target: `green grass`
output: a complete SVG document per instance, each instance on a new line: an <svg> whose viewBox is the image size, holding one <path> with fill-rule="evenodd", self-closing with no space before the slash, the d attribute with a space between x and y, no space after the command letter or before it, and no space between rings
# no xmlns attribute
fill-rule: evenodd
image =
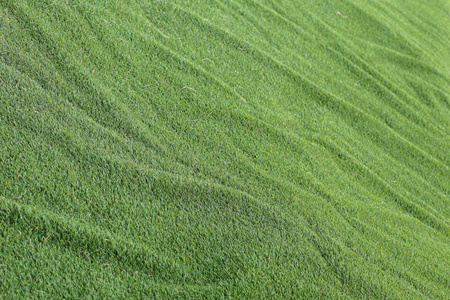
<svg viewBox="0 0 450 300"><path fill-rule="evenodd" d="M297 299L448 299L450 292L450 3L444 0L379 1L209 0L140 1L134 0L1 0L0 13L0 299L34 298Z"/></svg>

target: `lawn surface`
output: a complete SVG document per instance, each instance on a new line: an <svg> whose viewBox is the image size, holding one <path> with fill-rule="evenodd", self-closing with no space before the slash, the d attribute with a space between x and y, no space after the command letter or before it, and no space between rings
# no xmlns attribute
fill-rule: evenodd
<svg viewBox="0 0 450 300"><path fill-rule="evenodd" d="M215 0L0 0L0 299L36 298L283 299L448 299L450 291L450 1L386 0L373 1Z"/></svg>

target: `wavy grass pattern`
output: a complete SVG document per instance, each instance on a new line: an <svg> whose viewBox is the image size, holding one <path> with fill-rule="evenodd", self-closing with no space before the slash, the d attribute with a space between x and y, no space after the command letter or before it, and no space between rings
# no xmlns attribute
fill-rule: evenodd
<svg viewBox="0 0 450 300"><path fill-rule="evenodd" d="M229 1L95 1L73 0L64 1L5 0L0 3L0 298L81 298L304 299L447 299L450 292L449 204L450 52L450 5L445 1L315 1L267 0Z"/></svg>

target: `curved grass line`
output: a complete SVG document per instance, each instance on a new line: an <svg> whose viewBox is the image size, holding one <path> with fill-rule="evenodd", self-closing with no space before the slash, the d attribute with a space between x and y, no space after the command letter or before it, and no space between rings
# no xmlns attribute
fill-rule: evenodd
<svg viewBox="0 0 450 300"><path fill-rule="evenodd" d="M353 1L348 4L354 7L363 14L364 14L366 18L370 18L374 20L379 24L387 28L389 25L393 27L398 26L399 17L394 14L393 11L394 9L388 7L380 1L378 2L373 2L370 4L384 13L382 14L368 13L366 10L368 6L363 6L357 2ZM418 51L421 55L434 60L434 58L431 51L427 50L423 47L416 41L412 39L404 37L400 31L400 37L402 38L402 42L408 45L409 48ZM388 15L390 20L397 20L394 24L386 22L386 17L384 21L380 19L380 15ZM415 15L420 16L420 13ZM441 7L436 9L442 9ZM429 5L434 5L430 3ZM385 23L389 23L385 25Z"/></svg>
<svg viewBox="0 0 450 300"><path fill-rule="evenodd" d="M395 202L406 212L412 215L417 219L447 236L450 236L450 226L449 226L431 214L423 208L408 200L403 196L398 193L398 192L379 176L352 155L340 147L332 142L323 138L317 141L333 153L338 153L347 158L351 163L352 167L357 169L360 173L368 175L374 183L388 194L391 195ZM330 196L326 197L331 200Z"/></svg>
<svg viewBox="0 0 450 300"><path fill-rule="evenodd" d="M424 296L431 299L436 298L430 291L430 284L434 286L434 282L422 282L421 280L428 281L421 277L420 279L414 276L408 268L406 267L398 269L393 268L392 264L387 263L379 259L375 260L367 255L362 254L358 253L367 261L378 266L379 268L385 272L390 272L392 277L405 283ZM369 226L362 222L357 219L352 219L350 224L356 231L361 233L368 232L377 236L376 240L385 240L396 244L400 244L403 246L409 246L406 242L396 239L389 235L381 231ZM395 265L402 265L400 260L394 257L390 257L389 261L392 262L392 261L399 262L399 263ZM443 280L449 282L444 277Z"/></svg>
<svg viewBox="0 0 450 300"><path fill-rule="evenodd" d="M162 258L158 255L146 245L131 242L91 225L80 223L75 220L43 210L44 209L32 206L20 204L2 197L0 201L0 212L3 222L17 226L32 235L38 237L43 237L52 236L46 239L61 246L69 248L75 251L86 251L92 254L92 256L105 261L113 259L118 261L122 266L143 272L150 275L158 276L162 280L167 280L171 279L176 281L180 284L185 282L180 266L176 266L170 263L166 258Z"/></svg>
<svg viewBox="0 0 450 300"><path fill-rule="evenodd" d="M316 146L323 147L339 157L345 157L349 161L352 166L359 170L359 172L366 174L369 170L369 176L372 180L374 175L378 176L375 182L380 182L382 191L387 183L357 159L336 144L328 138L315 135L305 136L300 136L293 132L277 128L262 120L249 116L245 116L260 127L265 128L265 132L272 136L277 140L281 139L285 142L291 141L291 138L305 144ZM445 223L444 223L428 212L432 210L427 204L423 203L426 208L429 208L428 211L423 208L417 207L420 211L413 215L419 220L423 222L425 220L430 218L434 220L433 222L424 222L428 225L438 230L443 226L448 229ZM402 164L404 168L408 169L411 174L420 179L420 184L424 184L430 188L441 197L445 199L445 195L437 188L425 180L422 176L400 161L394 160L398 163ZM411 209L416 209L416 206L413 202L409 201L403 196L399 195L395 195L394 199L400 197L399 202L396 202L403 210L409 213ZM251 164L253 168L259 170L261 175L266 174L266 180L270 179L269 177L263 169L255 164ZM309 186L313 185L312 181L308 180L304 183ZM395 189L389 186L388 188L391 192L395 192ZM419 217L422 213L426 216ZM404 205L401 204L405 201Z"/></svg>
<svg viewBox="0 0 450 300"><path fill-rule="evenodd" d="M67 55L58 51L57 47L47 35L40 25L34 23L32 18L28 17L24 11L18 7L14 7L13 11L22 22L29 25L35 38L39 40L47 53L58 53L61 55L54 55L50 59L55 67L61 71L66 77L76 78L70 81L81 90L81 86L84 91L84 95L95 95L91 97L95 98L102 103L102 107L116 116L115 120L122 120L120 126L117 124L113 125L98 117L101 115L91 113L83 104L90 102L95 103L95 101L91 101L84 99L84 103L80 103L78 99L71 98L69 94L66 99L70 103L91 120L104 129L121 137L127 140L130 133L133 139L143 143L146 148L152 149L156 143L141 138L145 136L148 137L152 136L149 131L148 126L136 118L132 118L136 123L128 123L129 118L123 118L122 115L132 115L131 111L126 106L110 98L105 91L95 88L95 84L90 77L86 75L78 69L67 67L61 70L61 66L70 66L67 62ZM171 152L160 143L158 143L158 151L163 151L163 153ZM142 135L138 135L135 129L140 129L138 130L148 134ZM168 155L159 155L162 157Z"/></svg>
<svg viewBox="0 0 450 300"><path fill-rule="evenodd" d="M114 139L119 141L123 144L127 144L131 142L140 144L145 148L162 158L167 157L168 150L164 147L162 143L158 143L157 155L154 148L155 148L156 143L146 139L146 137L152 137L147 125L138 120L136 121L138 126L132 126L135 124L129 124L129 126L122 125L122 129L127 130L132 130L134 127L145 133L138 135L138 132L129 136L129 132L122 132L118 131L109 124L103 122L91 114L87 113L87 111L75 103L68 101L68 102L72 107L80 116L80 121L89 122L87 123L93 127L89 130L105 133L109 135ZM28 79L32 85L34 85L39 90L46 91L36 80L27 76L20 71L13 69L9 66L4 66L11 72L15 72L20 76ZM83 152L74 152L73 150L77 148L78 144L74 143L71 147L66 148L60 147L61 149L65 149L75 160L79 160L78 154ZM48 143L57 146L62 146L57 135L47 139ZM64 107L61 105L60 109L63 110L60 114L65 115ZM67 142L65 137L61 135L61 140ZM128 111L126 107L122 106L126 113ZM35 128L36 132L43 129ZM112 100L111 105L115 104L116 102ZM52 96L45 95L47 99ZM108 97L105 95L104 100ZM43 124L43 126L47 126L47 124ZM58 119L56 122L60 122Z"/></svg>
<svg viewBox="0 0 450 300"><path fill-rule="evenodd" d="M393 110L397 113L401 114L403 121L406 121L412 125L416 131L424 131L424 128L428 127L432 131L436 131L440 132L438 127L432 123L425 123L421 114L425 114L429 119L433 119L429 114L424 112L429 109L420 102L416 102L416 105L421 106L421 112L420 114L409 104L404 99L414 100L414 97L408 94L386 78L374 68L370 66L363 60L357 56L350 53L347 57L341 55L342 58L349 64L356 69L372 78L375 85L388 94L389 94L401 104L401 110ZM384 100L384 96L379 98L389 105L390 103ZM357 63L353 63L351 59L355 59ZM329 50L334 52L335 50Z"/></svg>
<svg viewBox="0 0 450 300"><path fill-rule="evenodd" d="M408 200L404 196L400 194L384 180L375 173L356 158L329 139L317 136L301 137L290 131L290 137L298 141L300 140L304 143L323 147L332 153L340 157L345 157L351 166L356 169L362 174L366 174L373 181L377 187L391 195L396 199L395 203L404 211L410 214L423 223L447 235L450 233L450 227L431 213L432 209L426 203L421 204L430 209L427 210ZM270 131L277 136L288 136L286 131L275 127L261 120L247 116L249 119L266 128L266 132ZM329 199L326 201L331 201L331 197L327 195L323 187L318 186L310 179L303 178L305 185L312 187L324 199ZM438 189L430 184L418 174L407 166L403 165L408 169L417 177L421 179L421 183L429 186L437 193L442 197L446 198ZM252 167L257 169L266 180L270 180L270 175L257 165L252 164ZM288 137L284 140L290 140Z"/></svg>
<svg viewBox="0 0 450 300"><path fill-rule="evenodd" d="M322 92L321 88L304 78L288 67L285 66L267 53L263 53L257 48L251 46L237 37L230 33L225 33L219 28L213 25L208 21L194 13L181 8L174 4L172 6L181 11L187 13L201 23L206 24L216 31L219 31L223 37L223 35L230 37L241 46L245 46L259 54L260 58L269 58L279 69L284 71L288 70L290 75L301 79L305 83L310 85L317 91ZM200 66L199 66L158 42L154 41L155 45L167 53L173 56L177 60L188 65L197 72L203 73L207 77L212 79L228 92L236 96L242 100L247 101L234 89L233 89L217 77L213 75ZM432 161L443 164L440 160L432 156L427 152L416 145L408 141L405 137L401 137L415 148L424 153L426 157L431 158ZM376 117L372 116L377 122L382 124L390 130L399 136L401 136L398 132L387 126L382 122L376 119ZM285 21L289 22L291 21L287 20ZM345 100L342 100L345 104Z"/></svg>
<svg viewBox="0 0 450 300"><path fill-rule="evenodd" d="M313 188L312 192L306 190L306 193L319 197L331 204L339 215L353 228L363 237L364 236L361 230L354 226L351 219L347 218L341 211L337 202L331 199L334 199L326 193L324 187L320 185L314 184L313 179L309 179L301 178L302 182L298 182L294 183L290 181L281 180L274 177L264 170L260 170L261 176L265 178L266 181L275 183L291 190L295 193L301 186ZM423 295L428 293L426 287L411 276L398 270L393 269L392 266L383 263L379 261L375 262L370 259L367 255L362 255L362 253L357 253L352 250L348 249L347 250L360 256L365 261L376 266L376 268L385 272L386 268L389 268L391 280L395 280L399 279L412 288ZM334 266L337 264L329 254L327 248L323 248L323 239L330 239L330 237L314 230L316 222L314 221L313 217L305 213L302 213L303 219L307 221L313 243L316 249L330 266ZM347 276L351 276L351 272L347 270L333 267L333 271L335 275L344 285L349 283L346 280ZM312 141L302 139L300 140L317 145L324 145L324 143L319 140L316 144ZM399 207L409 215L408 211L397 202L396 203ZM414 215L416 219L425 224L436 229L435 227L422 221ZM391 237L387 236L386 237L396 242L405 243L400 240L395 240ZM279 130L281 134L286 133L281 130ZM326 147L325 148L330 151L330 148ZM298 136L293 139L297 140ZM338 246L342 248L342 245Z"/></svg>
<svg viewBox="0 0 450 300"><path fill-rule="evenodd" d="M435 130L439 130L433 123L428 124L424 122L418 112L414 109L405 101L401 98L413 99L413 96L407 94L384 77L382 74L371 67L363 60L351 51L346 51L334 48L321 43L329 52L333 53L348 63L353 69L362 73L373 79L376 86L390 94L404 107L402 110L404 120L408 122L412 121L418 125L414 129L422 131L424 127L430 127ZM296 23L291 21L277 12L259 3L252 1L254 5L266 11L289 26L294 29L296 33L300 33L301 28ZM338 31L334 30L325 22L312 15L310 17L320 24L330 33L328 36L339 37L343 40L346 40ZM402 54L402 56L410 57L415 61L427 67L427 64L418 59L406 54ZM395 53L401 53L385 46L381 48L389 49ZM433 69L435 73L443 78L442 75ZM311 38L310 34L303 32L303 34ZM252 21L257 23L257 20ZM410 117L414 118L411 121ZM295 53L294 55L298 57Z"/></svg>
<svg viewBox="0 0 450 300"><path fill-rule="evenodd" d="M418 58L412 56L379 44L368 40L361 39L357 37L352 37L353 39L371 46L371 47L379 49L407 59L414 60L423 65L427 66L426 62ZM434 83L425 80L420 83L432 87L443 93L448 93L442 89L442 86L438 86ZM450 109L450 104L446 101L443 106L439 101L435 103L439 105L444 109ZM407 94L402 90L396 86L396 91L403 93L410 99L414 99L414 96ZM433 72L447 82L449 80L435 70ZM423 108L429 109L427 106L423 105Z"/></svg>
<svg viewBox="0 0 450 300"><path fill-rule="evenodd" d="M188 64L195 70L202 73L208 77L214 79L228 91L245 101L245 99L234 90L229 87L222 81L201 67L192 62L161 44L157 42L157 46L162 48L171 55L175 56L177 60ZM212 25L207 21L194 13L185 10L173 5L178 9L183 12L188 13L202 23L206 23L212 28L217 30L220 29ZM229 33L225 33L227 34L240 43L241 46L248 46L253 50L258 49L249 45L244 42L239 38ZM436 158L431 156L428 152L411 143L413 145L422 151L435 160L443 164L441 161ZM285 66L278 62L278 67L282 70ZM265 55L269 58L276 62L276 59L271 57L266 53ZM299 77L304 80L298 73L293 75ZM292 73L296 72L287 67ZM316 89L321 90L320 88L315 86ZM387 91L390 92L389 88L386 87ZM383 88L382 83L379 87ZM331 51L335 50L327 48ZM366 62L359 61L364 64ZM344 57L341 53L338 54ZM362 71L365 72L367 75L367 71ZM410 121L407 117L406 120ZM262 53L261 56L265 56ZM422 125L428 125L423 123ZM371 68L366 65L366 67ZM396 97L394 93L394 97ZM355 67L359 68L358 66Z"/></svg>
<svg viewBox="0 0 450 300"><path fill-rule="evenodd" d="M321 88L289 67L285 65L269 54L264 52L258 48L251 45L241 39L235 35L231 33L223 31L221 28L214 25L209 21L194 13L177 7L180 10L194 17L199 22L210 27L222 36L232 40L239 45L248 49L251 53L256 54L258 58L271 64L279 70L292 78L297 79L307 88L313 91L318 97L317 101L323 104L340 110L339 106L343 106L346 110L342 113L344 117L349 111L353 116L354 114L357 124L363 115L377 128L383 128L386 133L389 133L398 139L403 145L424 157L428 162L441 168L443 168L447 172L449 167L441 161L416 145L403 136L398 132L391 128L374 116L346 100L340 98Z"/></svg>
<svg viewBox="0 0 450 300"><path fill-rule="evenodd" d="M192 69L205 74L210 75L209 77L214 79L215 77L201 67L196 65L190 61L179 55L168 48L158 43L154 43L162 49L167 53L173 56L174 56L175 59L184 63L191 67ZM272 59L273 62L282 70L284 66L275 59L270 56L266 54L266 58ZM288 68L283 69L286 70L290 71L291 75L295 77L299 77L302 79L301 75L297 74L292 70ZM226 90L230 92L230 88L225 86ZM236 37L237 40L240 41L240 39ZM308 84L308 80L303 80L307 82ZM320 93L320 88L317 88L319 91ZM263 56L263 54L260 55Z"/></svg>

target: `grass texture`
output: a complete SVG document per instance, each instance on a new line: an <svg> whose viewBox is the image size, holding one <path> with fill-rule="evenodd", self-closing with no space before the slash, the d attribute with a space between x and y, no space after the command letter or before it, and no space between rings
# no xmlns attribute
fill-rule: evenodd
<svg viewBox="0 0 450 300"><path fill-rule="evenodd" d="M443 0L338 0L244 0L166 0L1 0L0 5L0 298L59 298L260 299L448 299L450 292L450 142L450 2Z"/></svg>

